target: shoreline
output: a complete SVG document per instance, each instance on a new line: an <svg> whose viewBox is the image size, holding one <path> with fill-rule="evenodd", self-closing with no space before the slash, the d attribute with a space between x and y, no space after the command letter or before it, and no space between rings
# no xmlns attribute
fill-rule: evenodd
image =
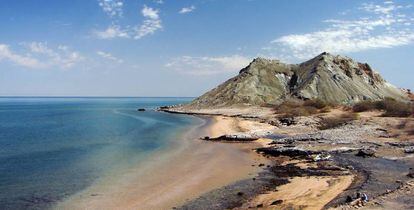
<svg viewBox="0 0 414 210"><path fill-rule="evenodd" d="M228 185L241 180L250 179L262 170L252 166L265 161L261 156L251 150L259 145L233 144L223 144L198 140L202 135L217 135L235 132L238 128L230 123L222 123L211 117L199 117L205 122L180 135L180 140L168 151L157 151L141 165L129 169L123 173L117 173L115 177L105 177L86 189L68 198L54 206L54 209L170 209L184 204L208 192Z"/></svg>
<svg viewBox="0 0 414 210"><path fill-rule="evenodd" d="M367 192L373 201L365 205L376 205L378 196L383 196L400 188L409 179L405 178L410 160L391 160L386 157L378 158L368 158L356 156L362 145L387 146L386 149L395 150L387 144L378 144L373 141L385 132L379 126L353 124L335 130L321 131L316 130L309 119L299 119L299 125L274 125L273 121L252 115L245 116L237 111L228 114L215 113L199 115L195 113L190 114L205 120L206 124L192 132L191 137L186 139L188 146L171 159L167 159L168 165L152 165L153 171L145 181L149 183L159 180L163 182L154 185L148 184L146 188L136 185L131 189L117 185L120 190L111 195L122 194L130 199L109 197L110 203L103 198L94 197L86 206L90 209L236 209L258 208L277 209L285 208L316 209L338 209L349 208L346 198L360 192ZM258 136L258 140L250 141L212 140L223 135L245 135ZM332 155L328 160L312 160L313 156L326 153ZM276 140L265 136L269 134L284 134ZM154 172L166 171L167 176L154 176ZM386 172L392 164L395 171ZM139 195L144 191L153 195ZM349 129L355 132L349 137ZM360 147L353 147L356 142ZM337 110L329 114L337 114ZM78 198L75 203L83 200ZM326 136L320 140L320 135Z"/></svg>
<svg viewBox="0 0 414 210"><path fill-rule="evenodd" d="M381 117L381 112L366 112L360 114L360 118L333 129L322 130L318 128L319 117L329 117L340 116L348 111L340 108L331 110L318 116L302 117L290 119L287 125L284 119L278 120L274 113L269 115L270 109L253 107L245 108L204 109L196 110L186 109L179 107L169 107L167 112L180 114L199 115L209 115L215 118L234 119L252 124L259 124L272 125L274 129L270 133L286 136L276 139L268 139L265 132L259 131L254 127L250 130L242 130L237 133L226 133L225 139L215 136L205 136L203 140L226 144L243 141L243 136L254 137L258 139L252 141L247 137L244 144L260 143L262 148L256 150L272 162L252 180L247 179L212 191L183 205L178 209L245 209L249 208L262 209L345 209L354 208L377 209L387 209L395 207L408 210L414 202L410 193L414 191L414 166L414 155L403 155L414 143L408 139L408 135L394 136L398 129L408 129L414 122L403 118L393 118ZM356 203L358 193L366 193L369 198L368 202ZM326 159L319 160L314 158L324 157L328 155ZM401 134L407 132L399 130Z"/></svg>
<svg viewBox="0 0 414 210"><path fill-rule="evenodd" d="M353 175L344 172L339 172L314 165L301 158L297 159L292 159L288 157L272 157L257 151L257 153L268 160L266 164L261 164L257 167L263 167L263 170L254 177L249 179L245 179L207 193L202 196L179 207L178 209L188 210L193 209L238 209L261 208L269 209L292 208L315 209L323 209L330 202L347 189L353 182ZM220 121L235 121L240 127L239 132L257 131L261 125L266 129L272 129L273 126L269 126L264 123L227 115L213 116L220 124ZM255 149L262 148L266 148L271 141L270 139L260 138L258 140L252 141L246 141L242 143L235 143L232 141L217 141L216 144L236 144L255 145ZM314 171L308 169L315 167ZM213 138L219 135L212 135Z"/></svg>

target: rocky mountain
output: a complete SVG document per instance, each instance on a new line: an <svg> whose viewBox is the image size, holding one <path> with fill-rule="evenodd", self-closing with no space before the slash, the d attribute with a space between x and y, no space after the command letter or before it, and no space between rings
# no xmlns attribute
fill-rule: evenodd
<svg viewBox="0 0 414 210"><path fill-rule="evenodd" d="M367 64L354 61L350 58L338 55L334 55L327 53L323 53L308 61L298 64L285 64L277 60L272 60L261 58L256 58L246 67L241 70L238 75L228 80L217 87L197 98L187 106L193 108L223 107L245 105L255 105L276 104L288 98L313 99L319 99L330 103L351 104L363 100L378 100L385 97L389 97L401 100L406 100L406 95L404 92L385 81L382 77Z"/></svg>

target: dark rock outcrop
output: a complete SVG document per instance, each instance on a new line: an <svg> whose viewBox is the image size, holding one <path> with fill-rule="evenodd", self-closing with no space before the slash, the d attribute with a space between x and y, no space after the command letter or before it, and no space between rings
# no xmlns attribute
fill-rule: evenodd
<svg viewBox="0 0 414 210"><path fill-rule="evenodd" d="M310 155L315 153L315 152L298 148L294 147L267 147L265 148L261 148L257 149L257 151L265 154L265 155L278 156L286 156L294 158L306 158Z"/></svg>
<svg viewBox="0 0 414 210"><path fill-rule="evenodd" d="M362 148L364 149L360 149L356 155L356 156L365 157L374 157L376 152L376 150L372 148Z"/></svg>
<svg viewBox="0 0 414 210"><path fill-rule="evenodd" d="M222 141L239 142L247 142L254 141L260 138L255 136L244 134L234 134L232 135L224 135L216 137L213 138L213 137L206 136L200 139L210 141Z"/></svg>

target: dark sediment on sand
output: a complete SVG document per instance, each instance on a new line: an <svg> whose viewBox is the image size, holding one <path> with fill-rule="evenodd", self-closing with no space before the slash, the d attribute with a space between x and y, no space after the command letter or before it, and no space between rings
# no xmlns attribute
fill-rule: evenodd
<svg viewBox="0 0 414 210"><path fill-rule="evenodd" d="M282 157L280 158L272 158L273 162L272 165L264 166L262 167L267 167L253 179L246 179L218 189L209 192L177 208L178 209L223 209L230 209L240 207L247 202L256 196L263 193L276 190L278 186L279 186L289 183L289 179L293 177L320 176L338 176L347 174L347 172L338 167L328 166L330 164L320 164L319 167L303 169L293 164L281 165L287 157ZM274 203L275 206L283 202L276 199Z"/></svg>
<svg viewBox="0 0 414 210"><path fill-rule="evenodd" d="M354 180L350 187L336 198L326 205L326 207L334 207L345 203L347 196L354 196L358 192L367 194L370 199L385 195L398 189L406 182L410 179L407 175L409 173L410 167L413 167L413 160L401 160L399 159L393 160L381 158L370 157L372 158L366 158L355 156L355 153L346 153L335 155L333 159L336 164L345 167L352 167L355 175L356 175ZM414 203L414 199L410 199L412 203Z"/></svg>
<svg viewBox="0 0 414 210"><path fill-rule="evenodd" d="M346 198L349 196L354 197L358 192L367 194L370 199L398 190L402 184L409 180L408 174L410 166L412 167L412 161L398 160L392 160L372 157L368 158L360 157L356 156L357 152L334 153L331 161L322 161L318 162L317 167L304 169L298 167L293 164L280 165L287 157L273 158L273 164L268 166L253 179L246 179L218 189L209 192L177 208L178 209L230 209L240 207L247 202L258 195L270 191L275 191L280 186L289 183L289 178L295 177L318 176L337 176L354 174L355 178L351 186L326 205L325 208L336 207L346 204ZM282 202L275 198L275 207ZM303 159L303 157L295 156L292 158ZM407 199L414 204L414 199Z"/></svg>

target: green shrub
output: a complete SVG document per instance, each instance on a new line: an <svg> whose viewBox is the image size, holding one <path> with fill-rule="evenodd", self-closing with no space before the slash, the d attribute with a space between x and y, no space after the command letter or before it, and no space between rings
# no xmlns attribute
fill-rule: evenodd
<svg viewBox="0 0 414 210"><path fill-rule="evenodd" d="M319 99L309 99L311 100L306 100L303 105L306 106L314 107L318 109L322 109L328 106L328 103L325 102Z"/></svg>
<svg viewBox="0 0 414 210"><path fill-rule="evenodd" d="M329 109L328 105L324 102L320 100L309 100L305 101L297 100L287 100L275 108L275 112L282 115L282 117L290 117L305 116L309 116L315 114L329 111Z"/></svg>
<svg viewBox="0 0 414 210"><path fill-rule="evenodd" d="M340 117L336 117L322 118L322 120L320 122L320 126L318 127L320 130L324 130L336 128L341 126L351 121L358 119L358 115L355 113L346 113L339 116Z"/></svg>
<svg viewBox="0 0 414 210"><path fill-rule="evenodd" d="M382 101L376 101L366 100L368 101L363 101L355 104L352 108L353 111L356 112L361 112L375 110L379 109L381 106Z"/></svg>
<svg viewBox="0 0 414 210"><path fill-rule="evenodd" d="M363 101L356 104L352 107L353 111L355 112L359 112L375 110L383 110L384 112L385 113L381 116L390 117L407 117L412 116L414 112L414 108L412 103L408 103L400 101L390 98L386 98L380 101Z"/></svg>
<svg viewBox="0 0 414 210"><path fill-rule="evenodd" d="M414 109L413 104L394 100L392 99L384 99L383 102L384 108L383 108L385 112L383 115L383 116L388 117L406 117L413 116L414 112Z"/></svg>

